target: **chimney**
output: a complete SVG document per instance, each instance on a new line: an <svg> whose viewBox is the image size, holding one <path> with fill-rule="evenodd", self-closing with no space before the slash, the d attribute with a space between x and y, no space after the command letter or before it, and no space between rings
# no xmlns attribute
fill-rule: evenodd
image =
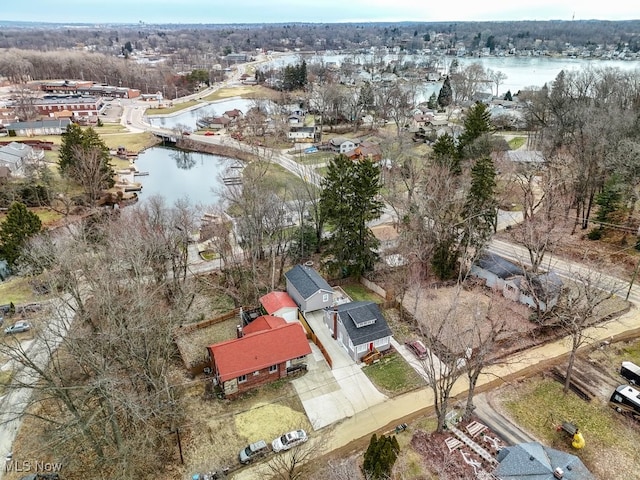
<svg viewBox="0 0 640 480"><path fill-rule="evenodd" d="M236 329L237 337L238 338L242 338L244 336L243 331L243 327L241 325L237 325Z"/></svg>
<svg viewBox="0 0 640 480"><path fill-rule="evenodd" d="M334 339L337 339L337 322L338 318L337 305L332 312L333 318L333 335L332 335Z"/></svg>
<svg viewBox="0 0 640 480"><path fill-rule="evenodd" d="M554 470L553 475L554 473L554 478L558 479L562 479L564 474L564 471L559 467L558 467Z"/></svg>

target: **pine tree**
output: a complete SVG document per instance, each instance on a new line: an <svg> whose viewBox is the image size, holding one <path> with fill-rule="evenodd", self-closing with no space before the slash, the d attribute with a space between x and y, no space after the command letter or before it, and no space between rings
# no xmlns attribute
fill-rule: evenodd
<svg viewBox="0 0 640 480"><path fill-rule="evenodd" d="M435 92L429 97L427 104L428 108L434 110L438 107L438 98Z"/></svg>
<svg viewBox="0 0 640 480"><path fill-rule="evenodd" d="M496 181L496 172L494 164L491 158L487 156L477 160L471 170L471 185L467 197L464 210L465 226L465 237L464 244L478 249L483 248L489 240L495 227L497 211L497 202L495 197Z"/></svg>
<svg viewBox="0 0 640 480"><path fill-rule="evenodd" d="M391 471L397 459L400 449L399 445L395 436L388 436L382 435L378 438L374 433L371 438L370 443L364 455L363 469L366 473L368 478L372 480L381 480L390 478Z"/></svg>
<svg viewBox="0 0 640 480"><path fill-rule="evenodd" d="M378 241L366 224L379 217L382 211L383 203L377 199L380 189L379 179L380 173L379 167L369 160L354 162L342 154L329 163L327 174L323 181L320 201L321 215L326 222L333 226L326 253L327 265L332 272L347 275L359 276L372 269L377 258Z"/></svg>
<svg viewBox="0 0 640 480"><path fill-rule="evenodd" d="M458 150L454 138L448 133L443 134L433 143L433 155L435 162L439 165L449 168L449 170L457 175L461 173L461 169Z"/></svg>
<svg viewBox="0 0 640 480"><path fill-rule="evenodd" d="M34 213L29 211L23 203L13 202L10 207L4 220L0 225L0 257L5 259L9 265L14 266L19 258L22 248L26 243L28 239L42 230L42 224L40 218Z"/></svg>
<svg viewBox="0 0 640 480"><path fill-rule="evenodd" d="M442 86L439 92L437 100L438 105L443 108L448 106L452 103L453 97L452 88L450 82L449 76L447 76L444 81Z"/></svg>
<svg viewBox="0 0 640 480"><path fill-rule="evenodd" d="M110 157L109 150L96 131L91 127L84 130L74 124L70 124L67 129L66 133L62 134L62 142L59 153L59 159L58 163L62 175L77 181L81 181L78 176L76 167L78 163L84 161L90 153L96 152L101 162L101 168L104 179L102 188L111 188L114 184L114 173L110 163Z"/></svg>
<svg viewBox="0 0 640 480"><path fill-rule="evenodd" d="M490 149L490 145L480 145L479 148L473 148L474 143L486 134L491 133L491 116L486 105L480 102L476 102L468 111L464 123L464 129L458 140L458 148L461 156L470 157L478 156L490 153L486 150Z"/></svg>

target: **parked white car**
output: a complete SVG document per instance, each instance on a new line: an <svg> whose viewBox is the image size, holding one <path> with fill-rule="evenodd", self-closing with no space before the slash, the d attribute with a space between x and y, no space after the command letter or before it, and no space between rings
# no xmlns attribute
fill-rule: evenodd
<svg viewBox="0 0 640 480"><path fill-rule="evenodd" d="M288 450L294 447L307 441L308 437L304 430L295 430L284 434L281 436L273 440L272 444L272 448L274 452L278 452Z"/></svg>

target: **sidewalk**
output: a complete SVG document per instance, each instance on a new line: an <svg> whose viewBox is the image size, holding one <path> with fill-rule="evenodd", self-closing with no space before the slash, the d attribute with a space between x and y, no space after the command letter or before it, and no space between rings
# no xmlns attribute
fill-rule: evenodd
<svg viewBox="0 0 640 480"><path fill-rule="evenodd" d="M360 439L365 439L374 432L390 428L407 417L424 412L433 407L434 399L431 390L427 387L380 403L347 419L337 426L329 438L326 447L318 455L325 454ZM477 389L478 393L503 382L507 382L527 375L531 369L543 368L569 352L569 339L561 339L511 356L503 363L489 368L478 380ZM640 334L640 312L633 310L618 319L611 321L603 328L590 328L586 333L594 344L631 333L637 329ZM466 377L462 377L453 387L452 397L465 393L468 387Z"/></svg>

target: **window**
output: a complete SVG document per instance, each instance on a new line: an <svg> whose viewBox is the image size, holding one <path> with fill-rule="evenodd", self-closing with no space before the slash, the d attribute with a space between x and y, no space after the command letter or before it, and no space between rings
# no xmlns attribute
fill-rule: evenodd
<svg viewBox="0 0 640 480"><path fill-rule="evenodd" d="M365 345L358 345L356 349L356 352L359 353L365 352L367 350L367 346Z"/></svg>
<svg viewBox="0 0 640 480"><path fill-rule="evenodd" d="M385 338L377 339L374 342L374 347L378 348L379 347L387 345L388 343L389 338L387 337L383 337Z"/></svg>
<svg viewBox="0 0 640 480"><path fill-rule="evenodd" d="M258 376L260 373L260 371L255 371L253 374L253 376Z"/></svg>
<svg viewBox="0 0 640 480"><path fill-rule="evenodd" d="M329 300L329 295L330 294L326 293L324 294L323 295L323 303L327 303Z"/></svg>
<svg viewBox="0 0 640 480"><path fill-rule="evenodd" d="M276 373L278 370L278 365L273 365L269 367L269 373Z"/></svg>
<svg viewBox="0 0 640 480"><path fill-rule="evenodd" d="M247 376L245 375L241 375L243 376L238 377L238 383L243 383L247 381Z"/></svg>

